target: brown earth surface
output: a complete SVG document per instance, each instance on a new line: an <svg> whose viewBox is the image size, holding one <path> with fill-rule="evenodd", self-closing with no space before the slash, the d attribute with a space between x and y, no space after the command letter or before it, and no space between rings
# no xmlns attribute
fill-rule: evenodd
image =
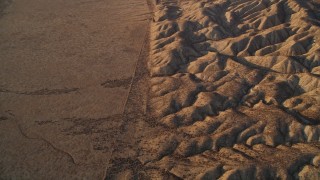
<svg viewBox="0 0 320 180"><path fill-rule="evenodd" d="M144 0L21 0L7 1L0 0L1 4L0 33L0 169L0 179L103 179L106 175L106 170L110 165L112 154L119 129L122 123L122 116L138 58L147 33L150 16L148 5Z"/></svg>
<svg viewBox="0 0 320 180"><path fill-rule="evenodd" d="M40 1L27 7L20 0L6 7L0 20L1 32L1 59L1 106L2 114L0 123L1 153L3 157L0 161L2 178L24 178L40 179L44 177L58 178L117 179L320 179L320 1L312 0L181 0L131 1L84 1L83 9L71 0L69 6L57 0L56 10L46 2L39 7ZM89 27L100 29L95 36L82 31L79 23L68 29L74 17L83 21L88 18ZM52 22L46 18L50 11L58 11L61 19ZM33 9L30 17L20 12ZM73 7L75 16L68 17ZM33 14L42 10L43 14L38 16ZM130 24L131 17L139 20ZM130 29L121 29L124 24ZM39 22L38 26L28 27ZM87 3L92 3L91 10ZM147 19L153 15L152 21Z"/></svg>

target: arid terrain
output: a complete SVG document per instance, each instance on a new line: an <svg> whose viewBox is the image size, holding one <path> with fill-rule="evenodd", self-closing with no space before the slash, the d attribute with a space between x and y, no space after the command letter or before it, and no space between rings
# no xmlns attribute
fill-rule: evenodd
<svg viewBox="0 0 320 180"><path fill-rule="evenodd" d="M106 175L106 170L110 165L115 139L122 123L122 115L131 84L137 61L149 27L150 12L147 3L141 0L20 0L6 1L0 0L2 9L0 21L0 144L0 179L103 179Z"/></svg>
<svg viewBox="0 0 320 180"><path fill-rule="evenodd" d="M2 10L0 22L0 106L1 110L0 133L0 179L8 179L194 179L320 179L320 0L129 0L66 1L32 0L17 0L0 6Z"/></svg>

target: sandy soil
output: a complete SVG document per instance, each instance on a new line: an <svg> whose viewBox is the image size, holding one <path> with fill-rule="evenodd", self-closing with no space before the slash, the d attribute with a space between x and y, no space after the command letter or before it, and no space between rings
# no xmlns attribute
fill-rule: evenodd
<svg viewBox="0 0 320 180"><path fill-rule="evenodd" d="M16 0L11 2L7 1L1 1L0 36L0 144L0 179L71 179L75 178L88 179L103 179L110 162L114 140L122 122L122 115L129 91L136 64L147 33L150 14L146 1L142 0L31 0Z"/></svg>
<svg viewBox="0 0 320 180"><path fill-rule="evenodd" d="M3 178L34 178L49 177L55 178L125 179L320 179L320 27L320 2L311 0L200 0L112 1L48 2L29 4L22 0L7 6L0 21L1 29L1 41L7 42L0 45L1 50L1 106L2 114L0 124L1 155L1 173Z"/></svg>

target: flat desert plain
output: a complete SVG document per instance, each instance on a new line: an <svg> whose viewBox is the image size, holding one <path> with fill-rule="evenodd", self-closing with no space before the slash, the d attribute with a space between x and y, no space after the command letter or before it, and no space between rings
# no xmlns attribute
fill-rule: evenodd
<svg viewBox="0 0 320 180"><path fill-rule="evenodd" d="M137 62L149 28L150 11L146 2L141 0L18 0L8 1L0 0L2 9L0 21L0 149L0 179L103 179L106 175L106 169L110 166L112 154L122 120L122 116Z"/></svg>
<svg viewBox="0 0 320 180"><path fill-rule="evenodd" d="M260 179L320 179L320 0L99 0L18 0L12 1L2 0L0 6L1 11L0 26L0 154L0 179L199 179L203 180Z"/></svg>

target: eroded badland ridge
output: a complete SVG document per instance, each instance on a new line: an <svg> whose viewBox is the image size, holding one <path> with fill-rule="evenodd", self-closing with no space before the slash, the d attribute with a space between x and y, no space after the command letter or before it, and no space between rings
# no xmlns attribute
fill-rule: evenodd
<svg viewBox="0 0 320 180"><path fill-rule="evenodd" d="M273 179L320 178L320 69L320 5L319 1L285 0L215 0L192 1L188 0L159 0L156 6L150 34L150 55L148 62L150 90L148 96L148 109L152 119L148 122L157 130L139 143L141 150L139 157L140 162L150 169L145 173L152 178L160 177L164 178L191 179Z"/></svg>

